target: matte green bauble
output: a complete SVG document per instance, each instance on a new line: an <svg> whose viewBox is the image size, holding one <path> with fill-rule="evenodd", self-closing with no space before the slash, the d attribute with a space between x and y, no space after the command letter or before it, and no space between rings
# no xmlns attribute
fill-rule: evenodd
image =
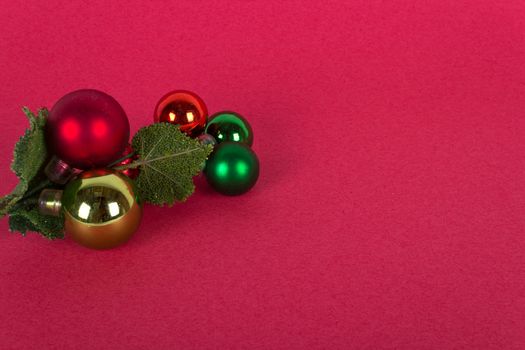
<svg viewBox="0 0 525 350"><path fill-rule="evenodd" d="M207 161L204 173L209 184L218 192L225 195L240 195L250 190L255 184L259 175L259 162L257 156L247 145L236 142L225 142L218 145Z"/></svg>
<svg viewBox="0 0 525 350"><path fill-rule="evenodd" d="M249 146L253 145L253 132L251 127L247 120L236 112L223 111L215 114L210 117L205 130L205 133L212 135L216 139L218 143L227 142L237 142L245 144Z"/></svg>

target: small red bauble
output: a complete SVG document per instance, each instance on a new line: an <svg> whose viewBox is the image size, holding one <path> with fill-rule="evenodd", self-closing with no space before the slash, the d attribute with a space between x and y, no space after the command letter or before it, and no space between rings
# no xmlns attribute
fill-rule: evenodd
<svg viewBox="0 0 525 350"><path fill-rule="evenodd" d="M136 179L140 172L140 168L127 168L129 169L119 170L120 174L121 173L132 179ZM127 158L116 164L115 163L115 167L131 164L133 162L138 159L138 154L134 154L134 155ZM128 144L125 149L121 156L122 157L124 157L129 155L134 152L133 151L132 146Z"/></svg>
<svg viewBox="0 0 525 350"><path fill-rule="evenodd" d="M74 168L86 169L97 167L104 167L119 158L128 142L130 132L129 121L122 107L114 98L103 92L91 89L84 89L72 92L64 96L54 105L49 114L46 126L46 139L48 147L56 156Z"/></svg>
<svg viewBox="0 0 525 350"><path fill-rule="evenodd" d="M154 113L154 122L166 122L180 126L180 130L192 137L196 137L203 132L206 125L208 113L205 103L199 96L192 92L183 90L175 90L163 96L156 105Z"/></svg>

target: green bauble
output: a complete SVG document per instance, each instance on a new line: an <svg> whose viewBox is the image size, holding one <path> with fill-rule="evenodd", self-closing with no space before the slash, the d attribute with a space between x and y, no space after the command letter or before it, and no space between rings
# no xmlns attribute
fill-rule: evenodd
<svg viewBox="0 0 525 350"><path fill-rule="evenodd" d="M251 146L253 143L253 132L251 127L247 120L236 112L223 111L215 114L210 117L205 130L205 133L212 135L216 139L218 143L227 142L229 141L242 143Z"/></svg>
<svg viewBox="0 0 525 350"><path fill-rule="evenodd" d="M250 190L255 184L259 175L259 162L257 156L249 147L244 144L236 142L225 142L218 145L207 161L204 173L209 184L218 192L225 195L240 195Z"/></svg>

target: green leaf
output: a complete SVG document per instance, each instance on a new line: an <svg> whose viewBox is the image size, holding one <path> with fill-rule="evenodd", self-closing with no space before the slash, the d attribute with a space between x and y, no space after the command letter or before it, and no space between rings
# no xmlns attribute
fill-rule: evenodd
<svg viewBox="0 0 525 350"><path fill-rule="evenodd" d="M62 216L58 217L44 215L40 214L36 205L28 208L19 208L10 213L9 218L9 224L11 232L18 231L24 235L28 231L38 232L42 235L50 239L63 238L64 224L64 220Z"/></svg>
<svg viewBox="0 0 525 350"><path fill-rule="evenodd" d="M13 161L10 167L19 179L19 183L11 193L0 199L0 218L8 213L10 230L24 234L28 231L38 232L44 236L51 239L63 237L63 217L46 216L39 213L37 206L37 200L40 190L46 187L57 187L49 182L43 173L42 169L48 157L45 140L45 133L44 129L48 112L45 108L40 109L36 116L25 106L23 110L29 121L29 127L15 145Z"/></svg>
<svg viewBox="0 0 525 350"><path fill-rule="evenodd" d="M11 208L21 199L27 189L27 184L20 182L11 193L1 198L0 199L0 218L6 215Z"/></svg>
<svg viewBox="0 0 525 350"><path fill-rule="evenodd" d="M185 201L194 191L193 177L201 171L203 164L212 150L212 146L202 144L198 141L187 136L179 130L178 126L167 123L157 123L140 129L133 138L131 145L140 158L130 164L114 168L118 170L140 167L140 173L135 181L138 189L139 196L143 201L162 206L166 204L171 206L176 201Z"/></svg>
<svg viewBox="0 0 525 350"><path fill-rule="evenodd" d="M0 199L0 217L6 215L17 202L22 199L29 189L31 183L38 174L47 158L47 153L45 141L44 128L48 113L47 109L43 108L38 111L38 116L36 116L25 106L23 110L29 120L30 125L23 135L15 145L13 161L11 165L11 169L19 179L19 183L11 193L1 198Z"/></svg>

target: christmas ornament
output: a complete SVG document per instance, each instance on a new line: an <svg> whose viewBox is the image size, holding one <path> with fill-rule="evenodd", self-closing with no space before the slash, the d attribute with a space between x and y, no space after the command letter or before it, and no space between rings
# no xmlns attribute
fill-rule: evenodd
<svg viewBox="0 0 525 350"><path fill-rule="evenodd" d="M155 109L155 124L140 128L128 145L129 125L126 115L118 103L107 94L94 90L79 90L66 95L57 102L50 113L44 107L34 114L27 108L23 108L30 125L15 146L11 168L20 181L10 194L0 198L0 217L9 216L9 229L24 234L30 230L50 239L63 238L65 232L82 245L96 249L112 248L125 242L138 228L142 212L141 203L163 206L185 201L194 191L193 177L203 173L212 187L223 194L236 195L246 192L256 183L259 172L259 161L249 146L253 141L253 134L250 126L244 118L233 112L216 113L210 121L208 133L204 133L207 116L206 106L199 97L189 91L177 90L164 96Z"/></svg>
<svg viewBox="0 0 525 350"><path fill-rule="evenodd" d="M44 190L40 196L39 205L43 213L57 215L63 210L65 225L65 232L81 245L96 249L105 249L115 247L127 241L133 234L139 226L142 214L142 210L133 185L129 179L120 173L110 170L103 169L101 170L92 170L84 172L68 184L63 191L59 190Z"/></svg>
<svg viewBox="0 0 525 350"><path fill-rule="evenodd" d="M47 118L46 133L46 142L50 152L67 164L75 168L84 169L106 166L118 158L123 151L129 139L129 124L126 114L118 102L112 97L103 92L90 89L85 89L72 92L64 96L54 105Z"/></svg>
<svg viewBox="0 0 525 350"><path fill-rule="evenodd" d="M225 111L217 113L210 117L205 130L206 133L212 135L217 141L219 143L230 141L243 143L251 147L253 143L253 132L251 127L247 120L239 114L234 112Z"/></svg>
<svg viewBox="0 0 525 350"><path fill-rule="evenodd" d="M138 159L138 155L133 151L132 146L128 144L125 149L121 156L121 160L116 162L115 167L119 167L120 166L124 167L130 164L131 164ZM140 168L136 167L138 168L127 168L123 170L119 171L123 174L127 176L132 179L134 179L139 175L140 169Z"/></svg>
<svg viewBox="0 0 525 350"><path fill-rule="evenodd" d="M218 145L207 161L205 166L204 173L209 184L217 191L226 195L239 195L244 193L251 189L255 184L259 175L259 162L257 156L247 145L236 142L225 142Z"/></svg>
<svg viewBox="0 0 525 350"><path fill-rule="evenodd" d="M205 129L208 114L206 106L204 102L199 96L192 92L183 90L175 90L163 96L156 105L154 113L154 122L165 122L180 126L180 130L192 137L198 136Z"/></svg>

